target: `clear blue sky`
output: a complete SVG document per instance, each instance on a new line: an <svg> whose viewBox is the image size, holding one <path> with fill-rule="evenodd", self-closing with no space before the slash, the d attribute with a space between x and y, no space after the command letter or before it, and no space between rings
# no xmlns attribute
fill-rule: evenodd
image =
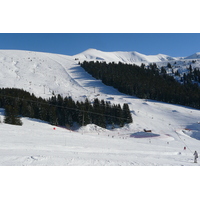
<svg viewBox="0 0 200 200"><path fill-rule="evenodd" d="M93 48L104 51L136 51L148 55L154 55L159 53L166 54L172 56L188 56L200 51L200 33L133 33L0 33L0 49L10 49L27 50L34 51L55 53L69 55L74 55L79 53L89 48Z"/></svg>

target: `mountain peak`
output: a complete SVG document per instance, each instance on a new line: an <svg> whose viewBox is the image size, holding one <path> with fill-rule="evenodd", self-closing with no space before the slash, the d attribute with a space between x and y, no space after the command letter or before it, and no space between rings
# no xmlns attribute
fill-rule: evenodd
<svg viewBox="0 0 200 200"><path fill-rule="evenodd" d="M185 57L185 59L199 59L200 57L200 52L195 52L197 53L190 55L192 56Z"/></svg>

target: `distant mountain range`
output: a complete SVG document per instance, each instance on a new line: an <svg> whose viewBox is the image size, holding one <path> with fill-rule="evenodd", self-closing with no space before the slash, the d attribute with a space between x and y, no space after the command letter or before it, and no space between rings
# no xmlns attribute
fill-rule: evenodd
<svg viewBox="0 0 200 200"><path fill-rule="evenodd" d="M146 55L139 53L135 51L129 52L118 51L114 52L104 52L99 50L93 49L89 49L87 50L74 56L75 57L82 61L85 60L89 61L92 60L96 60L109 62L113 62L134 63L143 63L162 62L182 60L191 59L200 59L200 53L196 53L190 56L186 57L172 57L164 54L152 55Z"/></svg>

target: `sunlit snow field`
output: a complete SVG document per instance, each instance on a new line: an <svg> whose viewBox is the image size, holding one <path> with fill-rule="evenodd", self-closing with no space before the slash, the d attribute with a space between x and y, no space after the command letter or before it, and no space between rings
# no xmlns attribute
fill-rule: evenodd
<svg viewBox="0 0 200 200"><path fill-rule="evenodd" d="M107 129L103 129L92 124L81 128L75 127L71 130L53 126L35 119L22 118L23 126L17 126L0 123L0 166L30 166L34 165L45 166L128 166L189 166L199 165L199 162L194 164L193 155L194 151L200 152L200 111L182 106L169 104L150 100L141 99L120 93L115 89L105 85L100 81L95 79L81 68L75 58L83 59L86 53L80 55L72 56L44 53L24 51L8 51L2 50L0 53L0 87L14 87L21 88L42 97L47 98L51 96L53 92L65 96L70 96L75 100L85 100L86 96L91 101L97 97L116 104L128 103L133 119L133 123L125 125L123 128ZM3 122L4 114L3 108L1 111L1 122ZM141 62L140 58L135 52L136 60ZM126 56L129 54L114 54L118 56ZM96 50L89 50L89 54L95 53ZM162 55L162 59L168 59L168 57ZM144 133L144 129L152 131ZM89 57L94 59L94 55Z"/></svg>

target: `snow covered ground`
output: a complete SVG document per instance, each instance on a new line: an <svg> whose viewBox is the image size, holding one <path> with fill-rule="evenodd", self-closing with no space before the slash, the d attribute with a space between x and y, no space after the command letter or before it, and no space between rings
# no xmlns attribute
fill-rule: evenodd
<svg viewBox="0 0 200 200"><path fill-rule="evenodd" d="M196 149L200 154L200 111L182 106L141 99L119 93L116 89L106 86L100 81L95 79L80 67L75 59L77 56L71 56L25 51L6 51L2 50L0 53L0 87L11 87L22 88L38 96L41 96L46 98L51 96L53 92L65 96L72 96L72 99L83 100L87 97L92 101L95 97L109 101L112 103L128 103L133 116L133 123L121 128L110 130L103 129L94 125L90 125L71 131L63 128L55 127L43 122L34 119L22 118L23 126L16 126L0 123L0 166L35 166L33 165L45 166L131 166L195 166L200 164L193 162L193 154ZM1 108L0 113L1 121L3 121L3 111ZM144 129L152 131L145 133ZM128 59L126 52L124 56Z"/></svg>
<svg viewBox="0 0 200 200"><path fill-rule="evenodd" d="M195 133L199 135L200 125L196 122L199 115L199 111L180 107L180 109L172 110L177 106L165 105L164 110L159 103L148 103L151 105L145 105L134 118L134 123L118 129L110 130L103 129L94 125L89 125L73 131L62 128L52 126L44 122L32 119L23 118L23 126L17 126L0 123L0 165L13 166L32 165L49 166L53 165L60 166L70 165L77 166L102 166L106 165L117 166L121 165L124 166L135 165L143 166L162 165L167 166L174 165L178 166L187 165L200 165L193 163L193 153L196 149L200 153L200 141L189 136ZM144 132L142 128L148 128L153 128L151 133ZM151 115L147 114L151 110L155 110ZM165 117L160 113L166 112Z"/></svg>

